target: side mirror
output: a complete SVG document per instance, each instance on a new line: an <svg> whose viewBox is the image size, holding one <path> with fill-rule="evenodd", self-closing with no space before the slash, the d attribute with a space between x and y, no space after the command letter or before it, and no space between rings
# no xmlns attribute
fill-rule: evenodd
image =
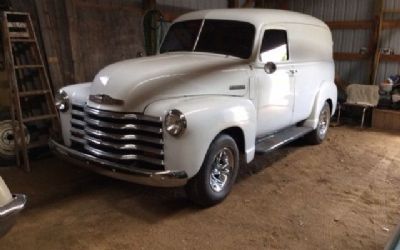
<svg viewBox="0 0 400 250"><path fill-rule="evenodd" d="M274 73L277 69L277 67L275 63L271 62L267 62L264 66L264 69L267 74L271 74Z"/></svg>

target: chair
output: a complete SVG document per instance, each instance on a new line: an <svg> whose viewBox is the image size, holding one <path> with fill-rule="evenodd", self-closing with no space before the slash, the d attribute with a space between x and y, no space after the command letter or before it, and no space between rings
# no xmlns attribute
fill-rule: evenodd
<svg viewBox="0 0 400 250"><path fill-rule="evenodd" d="M368 109L373 108L377 106L379 101L379 86L374 85L350 84L346 89L347 98L345 103L338 106L338 118L337 122L340 123L341 110L343 106L354 106L363 108L362 112L361 128L363 128L365 119L365 114Z"/></svg>

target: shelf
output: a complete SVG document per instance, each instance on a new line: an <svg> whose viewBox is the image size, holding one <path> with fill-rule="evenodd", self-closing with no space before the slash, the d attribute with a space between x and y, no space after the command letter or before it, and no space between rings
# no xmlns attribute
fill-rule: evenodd
<svg viewBox="0 0 400 250"><path fill-rule="evenodd" d="M343 61L348 61L363 60L367 60L371 59L371 55L369 54L350 53L348 53L334 52L334 60Z"/></svg>
<svg viewBox="0 0 400 250"><path fill-rule="evenodd" d="M372 20L365 20L361 21L330 21L326 22L330 29L372 29L374 26L374 21Z"/></svg>
<svg viewBox="0 0 400 250"><path fill-rule="evenodd" d="M19 92L19 96L21 97L36 96L40 95L44 95L50 92L48 91L50 90L36 90L38 91L33 91Z"/></svg>
<svg viewBox="0 0 400 250"><path fill-rule="evenodd" d="M400 55L385 55L381 54L380 57L381 61L399 62L400 62Z"/></svg>
<svg viewBox="0 0 400 250"><path fill-rule="evenodd" d="M400 9L384 9L382 12L386 14L391 14L389 13L393 14L400 13Z"/></svg>
<svg viewBox="0 0 400 250"><path fill-rule="evenodd" d="M400 20L385 20L383 21L382 22L382 28L385 29L389 29L400 28Z"/></svg>
<svg viewBox="0 0 400 250"><path fill-rule="evenodd" d="M37 121L44 120L52 119L58 116L54 114L49 114L49 115L33 116L34 117L23 118L23 121L24 123Z"/></svg>

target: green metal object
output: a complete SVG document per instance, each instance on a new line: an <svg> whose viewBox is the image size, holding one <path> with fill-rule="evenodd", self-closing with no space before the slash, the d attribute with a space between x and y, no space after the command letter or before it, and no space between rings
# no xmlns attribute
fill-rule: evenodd
<svg viewBox="0 0 400 250"><path fill-rule="evenodd" d="M158 10L154 9L146 12L144 16L143 22L144 30L145 46L146 54L149 55L153 55L157 53L165 33L165 22L164 22L162 13Z"/></svg>

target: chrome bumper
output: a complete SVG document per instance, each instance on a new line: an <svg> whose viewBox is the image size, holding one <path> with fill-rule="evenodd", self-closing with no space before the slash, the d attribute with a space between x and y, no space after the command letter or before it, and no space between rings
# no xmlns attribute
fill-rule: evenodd
<svg viewBox="0 0 400 250"><path fill-rule="evenodd" d="M17 217L20 211L24 209L27 200L25 195L21 194L15 194L17 195L13 195L13 200L9 203L1 207L0 208L0 237L6 234L11 228L15 223Z"/></svg>
<svg viewBox="0 0 400 250"><path fill-rule="evenodd" d="M95 172L107 176L114 178L136 183L145 185L163 187L173 187L186 185L187 180L187 174L183 171L173 171L169 170L161 171L154 171L137 168L133 168L98 158L67 147L53 140L49 140L49 148L58 156L70 162Z"/></svg>

